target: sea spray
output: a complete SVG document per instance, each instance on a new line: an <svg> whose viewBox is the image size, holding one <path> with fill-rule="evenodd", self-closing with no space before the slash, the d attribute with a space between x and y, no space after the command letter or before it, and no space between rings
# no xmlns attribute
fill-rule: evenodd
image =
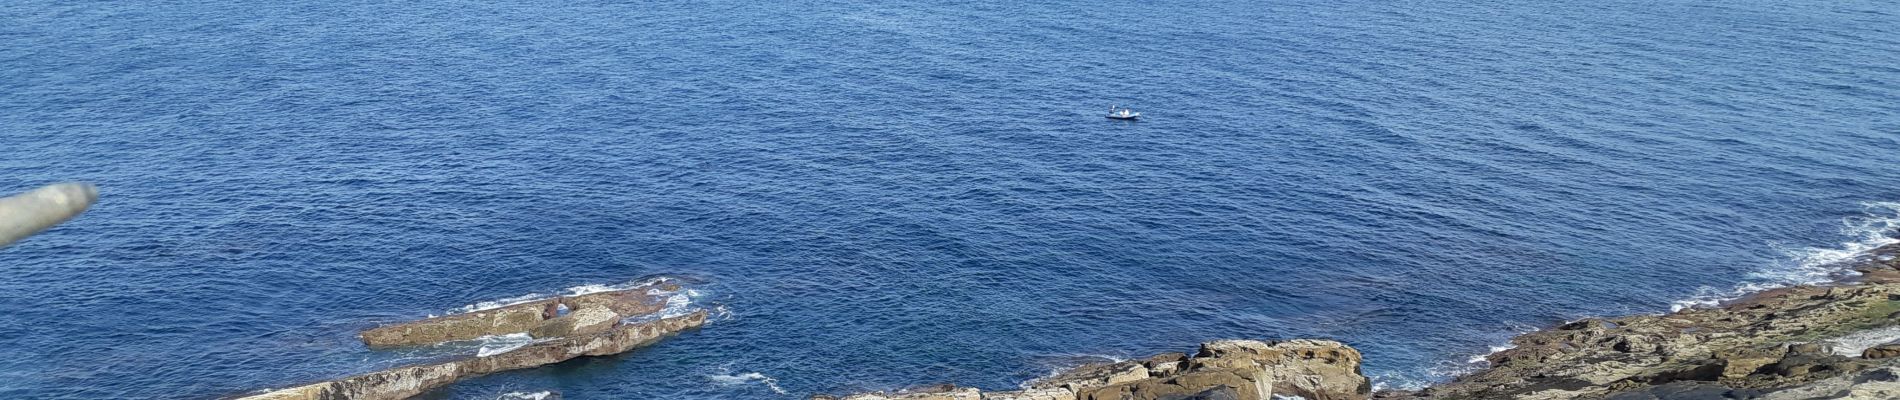
<svg viewBox="0 0 1900 400"><path fill-rule="evenodd" d="M497 400L545 400L554 396L553 392L549 391L541 391L539 392L513 392L505 393L497 397Z"/></svg>
<svg viewBox="0 0 1900 400"><path fill-rule="evenodd" d="M504 353L518 349L534 343L538 341L526 333L512 333L514 334L486 336L473 340L479 344L476 353L476 357L487 357Z"/></svg>
<svg viewBox="0 0 1900 400"><path fill-rule="evenodd" d="M1900 202L1862 202L1863 215L1842 219L1841 233L1850 239L1834 247L1809 247L1782 249L1785 259L1771 267L1749 274L1750 280L1725 290L1706 286L1699 288L1696 294L1687 299L1675 301L1671 305L1671 312L1700 307L1710 307L1757 292L1790 286L1823 283L1858 273L1841 267L1866 255L1870 251L1889 244L1900 243Z"/></svg>
<svg viewBox="0 0 1900 400"><path fill-rule="evenodd" d="M1376 390L1394 389L1405 390L1419 390L1438 382L1444 381L1482 370L1491 366L1488 359L1490 355L1515 348L1516 344L1511 342L1512 338L1540 330L1537 326L1513 323L1509 325L1509 330L1499 334L1486 335L1493 337L1490 341L1498 344L1487 346L1485 352L1470 355L1462 359L1452 358L1438 359L1435 364L1424 369L1422 377L1416 373L1400 372L1381 373L1371 377Z"/></svg>
<svg viewBox="0 0 1900 400"><path fill-rule="evenodd" d="M1098 364L1109 364L1127 361L1128 357L1121 355L1091 354L1054 354L1045 356L1037 364L1041 365L1044 370L1043 374L1035 378L1017 383L1019 389L1030 389L1032 384L1060 376L1064 373L1085 365Z"/></svg>
<svg viewBox="0 0 1900 400"><path fill-rule="evenodd" d="M1900 326L1890 326L1857 332L1823 341L1832 344L1834 354L1857 357L1866 349L1875 346L1900 340Z"/></svg>
<svg viewBox="0 0 1900 400"><path fill-rule="evenodd" d="M708 292L700 290L683 288L678 290L668 291L657 289L649 289L646 294L655 297L661 297L665 299L661 310L653 313L630 316L622 319L622 323L633 324L688 315L702 309L701 299L707 296ZM729 311L725 309L723 305L714 305L712 310L713 316L712 320L729 320L731 316Z"/></svg>
<svg viewBox="0 0 1900 400"><path fill-rule="evenodd" d="M666 283L674 279L668 277L641 278L630 282L619 284L587 284L566 288L554 294L533 293L529 294L473 303L450 311L450 315L481 311L537 301L557 297L570 297L596 293L630 289Z"/></svg>
<svg viewBox="0 0 1900 400"><path fill-rule="evenodd" d="M711 374L704 376L718 385L725 386L743 385L756 382L763 385L768 389L777 394L783 395L788 393L776 384L779 382L776 379L757 372L746 372L735 374Z"/></svg>

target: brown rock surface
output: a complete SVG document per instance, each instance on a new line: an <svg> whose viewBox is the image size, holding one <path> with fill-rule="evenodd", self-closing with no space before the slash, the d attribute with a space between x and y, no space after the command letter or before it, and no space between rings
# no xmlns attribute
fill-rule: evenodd
<svg viewBox="0 0 1900 400"><path fill-rule="evenodd" d="M382 326L364 331L359 336L365 344L373 348L426 345L450 341L471 340L483 337L535 331L552 321L566 326L551 327L549 332L599 329L597 321L589 320L585 327L573 325L574 320L562 321L564 317L554 318L547 311L557 304L565 304L572 310L595 309L610 310L621 318L658 312L664 305L664 298L649 291L656 290L667 292L678 289L677 285L663 282L629 289L547 299L460 314L456 314Z"/></svg>
<svg viewBox="0 0 1900 400"><path fill-rule="evenodd" d="M1224 340L1204 344L1194 357L1172 352L1140 360L1081 366L1051 377L1028 382L1024 390L982 392L967 387L929 392L869 393L841 397L847 400L910 400L933 399L1004 400L1133 400L1230 398L1240 400L1263 400L1274 394L1299 396L1312 400L1357 400L1369 398L1370 383L1359 371L1360 353L1339 342L1319 340L1264 341L1242 340ZM830 396L814 396L823 399L836 399Z"/></svg>
<svg viewBox="0 0 1900 400"><path fill-rule="evenodd" d="M531 337L540 338L560 337L593 334L612 328L622 317L604 304L577 309L567 315L547 320L529 332Z"/></svg>
<svg viewBox="0 0 1900 400"><path fill-rule="evenodd" d="M471 340L485 336L500 335L527 331L538 326L544 321L542 309L557 300L546 300L500 308L426 319L421 321L383 326L364 331L359 335L364 343L374 348L422 345L461 340Z"/></svg>
<svg viewBox="0 0 1900 400"><path fill-rule="evenodd" d="M1087 365L1071 369L1049 378L1031 382L1028 387L1032 389L1067 388L1073 390L1080 388L1103 386L1148 379L1150 375L1148 368L1138 361L1126 361L1116 363Z"/></svg>
<svg viewBox="0 0 1900 400"><path fill-rule="evenodd" d="M1861 355L1864 359L1885 359L1889 358L1900 357L1900 342L1892 342L1870 347L1864 350Z"/></svg>
<svg viewBox="0 0 1900 400"><path fill-rule="evenodd" d="M692 314L635 324L618 326L606 331L557 339L486 357L465 357L441 363L401 367L330 381L295 387L243 398L239 400L394 400L405 399L464 378L503 371L535 367L560 362L579 357L616 354L653 343L667 336L703 325L707 316L704 310Z"/></svg>

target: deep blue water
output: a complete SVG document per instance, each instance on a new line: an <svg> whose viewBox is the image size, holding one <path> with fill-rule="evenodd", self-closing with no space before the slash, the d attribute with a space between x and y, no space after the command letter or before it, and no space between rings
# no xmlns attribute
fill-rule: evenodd
<svg viewBox="0 0 1900 400"><path fill-rule="evenodd" d="M1665 311L1675 302L1727 294L1731 289L1813 278L1827 252L1892 235L1900 194L1900 5L1887 1L1298 1L964 3L936 1L379 2L11 1L0 6L0 189L9 193L65 179L98 183L102 201L82 218L0 252L0 397L33 399L210 398L358 373L428 355L364 350L355 331L489 300L666 274L699 280L706 304L724 306L730 317L646 350L466 381L428 397L484 400L505 392L559 390L571 398L774 398L945 382L1000 389L1082 360L1182 351L1214 338L1333 337L1361 348L1378 383L1395 388L1444 379L1516 332L1583 316ZM1131 105L1149 117L1134 124L1101 118L1109 104Z"/></svg>

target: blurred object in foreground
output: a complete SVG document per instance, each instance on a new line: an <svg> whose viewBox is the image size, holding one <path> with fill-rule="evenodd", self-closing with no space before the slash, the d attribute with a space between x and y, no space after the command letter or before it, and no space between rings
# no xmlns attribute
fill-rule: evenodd
<svg viewBox="0 0 1900 400"><path fill-rule="evenodd" d="M97 187L86 183L60 183L43 187L17 195L0 199L0 247L4 247L69 219L84 211L97 200Z"/></svg>

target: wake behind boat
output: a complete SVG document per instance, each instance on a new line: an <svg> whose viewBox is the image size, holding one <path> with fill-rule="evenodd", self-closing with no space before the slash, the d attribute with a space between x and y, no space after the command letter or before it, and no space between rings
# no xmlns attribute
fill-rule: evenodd
<svg viewBox="0 0 1900 400"><path fill-rule="evenodd" d="M1106 117L1111 119L1126 120L1137 120L1141 114L1125 107L1115 106L1111 106L1111 111Z"/></svg>

